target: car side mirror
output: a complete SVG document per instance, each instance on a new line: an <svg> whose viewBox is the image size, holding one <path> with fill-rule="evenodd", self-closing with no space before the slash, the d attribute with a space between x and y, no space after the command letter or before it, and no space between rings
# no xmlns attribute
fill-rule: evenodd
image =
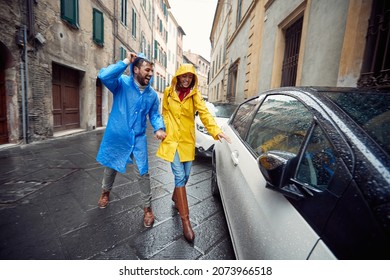
<svg viewBox="0 0 390 280"><path fill-rule="evenodd" d="M293 175L294 166L296 166L297 159L297 155L289 152L281 151L269 151L259 156L257 160L259 168L265 179L267 183L266 187L273 190L281 193L287 196L297 199L303 198L304 194L300 191L298 187L291 183L290 180Z"/></svg>

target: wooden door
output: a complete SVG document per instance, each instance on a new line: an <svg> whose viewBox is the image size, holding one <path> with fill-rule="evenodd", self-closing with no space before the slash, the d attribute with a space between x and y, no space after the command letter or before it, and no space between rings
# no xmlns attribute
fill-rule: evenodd
<svg viewBox="0 0 390 280"><path fill-rule="evenodd" d="M53 129L55 132L65 130L72 129L80 127L80 119L79 96L79 75L78 71L58 65L53 64L52 74L53 78L52 85L53 107L53 111L54 125Z"/></svg>
<svg viewBox="0 0 390 280"><path fill-rule="evenodd" d="M0 69L0 144L4 144L9 142L8 134L7 111L6 101L5 80L5 76L4 69Z"/></svg>
<svg viewBox="0 0 390 280"><path fill-rule="evenodd" d="M97 79L96 84L96 127L100 127L103 126L102 121L102 85L100 79Z"/></svg>

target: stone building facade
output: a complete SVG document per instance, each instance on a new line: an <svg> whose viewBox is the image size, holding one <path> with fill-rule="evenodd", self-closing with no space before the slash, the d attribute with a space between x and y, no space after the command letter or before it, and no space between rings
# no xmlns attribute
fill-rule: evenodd
<svg viewBox="0 0 390 280"><path fill-rule="evenodd" d="M240 102L264 90L285 86L351 86L390 87L390 55L387 44L389 40L389 0L332 0L328 1L314 0L293 0L289 1L275 0L219 0L217 5L210 37L212 45L209 96L211 101Z"/></svg>
<svg viewBox="0 0 390 280"><path fill-rule="evenodd" d="M101 68L124 58L127 51L144 52L156 65L156 75L161 75L159 90L163 89L166 74L163 54L166 53L166 27L167 17L160 16L164 32L160 32L160 24L157 24L158 15L168 15L169 4L167 0L142 0L138 1L120 0L44 0L40 1L30 0L0 1L0 144L15 143L27 143L80 130L92 130L106 125L112 102L112 96L96 77ZM155 53L155 45L164 45L162 52ZM157 76L154 80L156 86Z"/></svg>
<svg viewBox="0 0 390 280"><path fill-rule="evenodd" d="M107 5L112 1L26 1L18 0L16 1L2 1L0 5L1 21L1 35L2 59L9 63L1 65L5 78L5 83L12 86L5 87L7 128L8 138L6 142L14 143L19 141L22 134L24 142L34 141L48 137L59 131L74 129L83 129L88 130L96 128L96 78L98 69L113 62L113 45L103 43L113 41L113 24L104 25L104 38L101 42L93 36L93 19L98 13L108 24L111 20L109 16L114 14L114 6ZM66 5L77 2L77 7Z"/></svg>

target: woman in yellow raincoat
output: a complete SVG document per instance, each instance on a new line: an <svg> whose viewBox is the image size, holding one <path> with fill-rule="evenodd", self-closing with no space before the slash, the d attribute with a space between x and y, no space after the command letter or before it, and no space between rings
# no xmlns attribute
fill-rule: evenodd
<svg viewBox="0 0 390 280"><path fill-rule="evenodd" d="M161 143L157 152L157 156L167 161L171 162L171 166L175 179L175 186L172 198L179 213L182 221L184 237L191 242L194 240L195 236L189 220L189 212L185 186L189 178L192 162L195 157L195 126L194 115L197 110L201 120L207 129L209 134L216 140L224 139L230 143L230 139L225 135L215 121L213 117L209 112L201 95L197 88L198 84L198 80L194 65L190 64L182 64L172 79L171 85L165 89L162 104L162 113L166 129L167 136Z"/></svg>

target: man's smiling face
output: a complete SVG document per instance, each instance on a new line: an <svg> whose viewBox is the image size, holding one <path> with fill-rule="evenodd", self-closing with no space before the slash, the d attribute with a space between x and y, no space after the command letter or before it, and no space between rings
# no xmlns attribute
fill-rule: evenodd
<svg viewBox="0 0 390 280"><path fill-rule="evenodd" d="M151 63L147 61L143 61L141 65L139 66L134 66L134 76L140 85L145 86L149 84L151 78L152 78L154 71L154 67Z"/></svg>

